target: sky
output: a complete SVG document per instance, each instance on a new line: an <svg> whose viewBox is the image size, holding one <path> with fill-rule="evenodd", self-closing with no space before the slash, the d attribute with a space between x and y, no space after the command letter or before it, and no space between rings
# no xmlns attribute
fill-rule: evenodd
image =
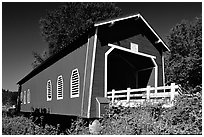
<svg viewBox="0 0 204 137"><path fill-rule="evenodd" d="M40 18L46 16L46 11L58 8L61 3L47 2L37 2L33 3L29 2L25 3L21 2L13 3L15 2L3 2L2 5L2 89L8 89L12 91L17 91L17 87L16 83L30 72L33 70L31 64L34 59L32 55L32 51L37 51L35 52L41 53L47 48L47 44L41 36L39 22ZM171 3L165 2L161 3L155 2L149 3L151 2L130 2L126 3L122 2L117 2L116 6L122 9L123 14L140 13L148 22L153 28L161 37L166 42L166 37L169 33L171 28L173 27L183 19L191 21L197 17L201 16L202 12L202 2L180 2L182 3L177 2Z"/></svg>

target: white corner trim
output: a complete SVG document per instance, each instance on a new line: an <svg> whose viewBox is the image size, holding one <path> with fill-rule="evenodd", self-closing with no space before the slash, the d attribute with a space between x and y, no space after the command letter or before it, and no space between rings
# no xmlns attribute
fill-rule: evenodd
<svg viewBox="0 0 204 137"><path fill-rule="evenodd" d="M104 97L107 97L107 58L109 53L113 51L113 49L114 49L116 48L112 47L107 51L106 50L105 57L105 73L104 86L105 86L104 89Z"/></svg>
<svg viewBox="0 0 204 137"><path fill-rule="evenodd" d="M96 97L96 100L98 104L99 108L98 107L99 111L98 113L100 114L98 115L100 119L101 115L100 108L100 103L98 99Z"/></svg>
<svg viewBox="0 0 204 137"><path fill-rule="evenodd" d="M153 63L154 63L155 67L155 90L157 88L158 84L158 66L156 62L153 58L151 58ZM157 91L156 90L156 92L157 92Z"/></svg>
<svg viewBox="0 0 204 137"><path fill-rule="evenodd" d="M164 58L164 52L162 50L162 66L163 78L163 86L165 86L165 76L164 63L165 65Z"/></svg>
<svg viewBox="0 0 204 137"><path fill-rule="evenodd" d="M147 54L139 52L135 52L129 49L122 47L112 44L109 43L108 46L113 47L117 49L121 50L135 54L140 55L146 57L152 58L156 59L156 57L152 55Z"/></svg>
<svg viewBox="0 0 204 137"><path fill-rule="evenodd" d="M140 14L136 14L136 15L129 16L121 18L115 19L108 21L103 22L94 24L95 27L100 26L105 24L112 23L123 20L136 17L139 17Z"/></svg>
<svg viewBox="0 0 204 137"><path fill-rule="evenodd" d="M139 14L139 16L149 28L153 33L154 33L155 37L156 35L159 40L157 41L158 43L161 42L169 52L170 50L168 47L161 39L158 35L148 23L143 17L143 16Z"/></svg>
<svg viewBox="0 0 204 137"><path fill-rule="evenodd" d="M97 27L95 33L94 37L94 41L93 50L92 58L91 73L90 83L89 92L89 96L88 105L87 118L90 118L90 114L91 102L92 91L93 79L94 70L95 60L96 51L97 37L98 29Z"/></svg>
<svg viewBox="0 0 204 137"><path fill-rule="evenodd" d="M86 79L87 65L87 60L89 48L89 46L90 42L89 44L90 41L88 37L87 47L86 54L85 64L84 75L83 87L82 96L81 112L81 117L83 114L83 107L84 103L83 105L84 101L84 97L85 89L85 85L86 81L85 83Z"/></svg>

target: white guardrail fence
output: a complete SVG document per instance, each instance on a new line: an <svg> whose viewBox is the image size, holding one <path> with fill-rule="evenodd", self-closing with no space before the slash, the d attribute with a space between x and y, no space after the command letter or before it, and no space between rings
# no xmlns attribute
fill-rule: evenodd
<svg viewBox="0 0 204 137"><path fill-rule="evenodd" d="M168 102L172 102L175 96L181 94L180 91L180 87L174 83L170 83L172 84L169 86L154 87L148 86L145 88L135 89L127 88L127 90L122 90L116 91L113 89L112 91L108 91L107 94L107 98L111 99L112 103L112 105L115 101L119 101L127 103L132 101L133 102L141 103L145 101L145 100L149 101L156 102L160 99L160 100L164 99L168 99Z"/></svg>

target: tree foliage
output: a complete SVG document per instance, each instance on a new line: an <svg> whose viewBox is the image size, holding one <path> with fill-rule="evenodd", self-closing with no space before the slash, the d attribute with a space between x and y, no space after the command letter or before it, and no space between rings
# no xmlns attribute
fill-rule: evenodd
<svg viewBox="0 0 204 137"><path fill-rule="evenodd" d="M201 86L202 78L202 19L200 16L199 18L195 18L195 20L191 22L187 21L183 21L179 24L172 28L168 37L168 42L170 50L170 52L166 54L165 60L166 82L169 83L174 82L178 84L181 84L185 89L194 88L197 86Z"/></svg>
<svg viewBox="0 0 204 137"><path fill-rule="evenodd" d="M2 89L2 105L9 106L16 105L17 101L18 92L17 94L17 92L13 92L8 90Z"/></svg>
<svg viewBox="0 0 204 137"><path fill-rule="evenodd" d="M31 65L32 65L33 69L37 67L46 60L49 56L49 52L46 50L44 50L42 54L37 53L39 52L33 52L35 51L32 52L34 59L34 60Z"/></svg>
<svg viewBox="0 0 204 137"><path fill-rule="evenodd" d="M32 63L32 67L35 68L38 66L44 61L40 54L36 52L32 52L34 58L34 62Z"/></svg>
<svg viewBox="0 0 204 137"><path fill-rule="evenodd" d="M41 64L43 62L50 56L54 55L65 47L69 45L69 43L76 39L78 37L85 32L85 31L93 26L95 22L116 17L118 17L121 13L121 9L117 8L114 3L107 2L101 3L103 2L69 2L71 3L66 3L57 9L53 10L47 12L46 16L41 18L39 22L42 36L44 39L48 44L48 51L44 52L41 56L38 52L33 52L34 60L33 64L32 62L32 67L35 68Z"/></svg>
<svg viewBox="0 0 204 137"><path fill-rule="evenodd" d="M72 3L67 3L59 8L52 11L49 11L45 17L40 19L40 26L43 38L44 38L47 43L48 41L49 47L49 54L52 55L56 53L66 46L72 41L74 40L89 28L92 27L95 22L119 16L121 14L121 10L118 8L112 3L106 3L92 2L94 3L89 2L85 3L81 2L74 2Z"/></svg>

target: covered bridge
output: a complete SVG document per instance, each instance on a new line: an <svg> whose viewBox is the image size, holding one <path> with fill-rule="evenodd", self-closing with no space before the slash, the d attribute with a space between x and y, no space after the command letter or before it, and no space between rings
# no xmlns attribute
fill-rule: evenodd
<svg viewBox="0 0 204 137"><path fill-rule="evenodd" d="M108 92L113 90L125 90L128 88L135 89L142 88L146 88L147 86L156 87L164 85L164 62L163 53L169 49L159 36L142 16L141 14L136 14L134 15L113 19L95 23L93 27L88 30L75 40L66 48L61 51L57 54L52 56L32 71L18 82L21 102L20 109L23 112L30 112L36 108L45 108L47 113L54 114L76 116L81 116L85 118L93 118L100 117L104 110L104 105L108 103Z"/></svg>

